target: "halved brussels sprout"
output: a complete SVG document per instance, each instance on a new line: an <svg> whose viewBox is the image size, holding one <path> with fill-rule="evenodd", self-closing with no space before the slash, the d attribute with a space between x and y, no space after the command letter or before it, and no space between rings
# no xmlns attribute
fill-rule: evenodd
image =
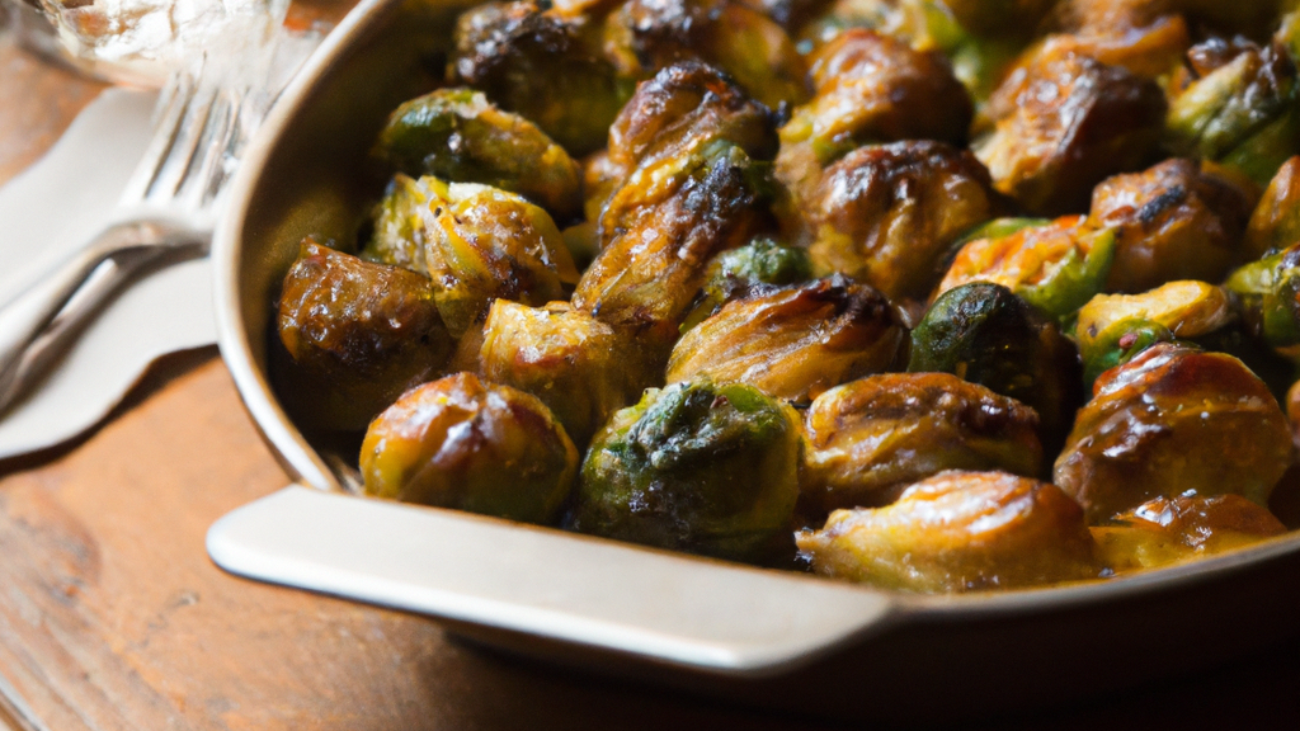
<svg viewBox="0 0 1300 731"><path fill-rule="evenodd" d="M667 382L674 383L705 375L718 382L742 382L753 386L767 395L803 404L832 387L866 374L884 371L894 364L907 334L899 316L886 298L870 287L837 276L732 302L683 336L672 351L667 370Z"/></svg>
<svg viewBox="0 0 1300 731"><path fill-rule="evenodd" d="M761 237L740 248L722 252L711 261L707 270L707 278L700 297L683 325L683 330L688 330L719 311L723 305L775 286L798 284L813 279L811 262L806 249L781 245L769 237Z"/></svg>
<svg viewBox="0 0 1300 731"><path fill-rule="evenodd" d="M1079 311L1075 333L1084 365L1084 379L1089 386L1104 371L1127 362L1142 351L1158 342L1167 342L1176 339L1195 339L1217 331L1231 323L1235 318L1232 302L1224 289L1199 281L1177 281L1139 295L1097 295Z"/></svg>
<svg viewBox="0 0 1300 731"><path fill-rule="evenodd" d="M431 175L447 181L481 183L522 195L562 219L571 219L581 210L580 169L567 153L532 123L516 115L494 107L482 93L463 88L441 89L401 104L391 115L376 144L375 154L398 171L410 176Z"/></svg>
<svg viewBox="0 0 1300 731"><path fill-rule="evenodd" d="M802 473L802 502L809 511L822 514L835 509L889 504L908 485L948 469L999 470L1032 477L1041 474L1044 453L1037 436L1038 418L1032 408L946 373L925 374L885 374L868 377L827 391L814 401L806 416L808 445Z"/></svg>
<svg viewBox="0 0 1300 731"><path fill-rule="evenodd" d="M1157 497L1241 495L1262 506L1291 461L1291 440L1285 417L1267 386L1236 358L1160 342L1126 364L1103 373L1094 386L1094 398L1079 412L1074 430L1055 465L1054 482L1082 504L1091 523L1102 522Z"/></svg>
<svg viewBox="0 0 1300 731"><path fill-rule="evenodd" d="M934 301L944 292L970 282L989 282L1005 286L1053 319L1064 322L1103 288L1114 258L1115 234L1110 229L1098 229L1081 216L1061 218L1043 225L1031 220L1027 226L1016 220L996 221L970 234L932 297Z"/></svg>
<svg viewBox="0 0 1300 731"><path fill-rule="evenodd" d="M1097 227L1114 229L1116 236L1115 260L1107 280L1108 292L1142 292L1176 280L1222 281L1232 267L1250 259L1241 242L1253 203L1248 193L1225 179L1201 170L1199 162L1172 158L1144 172L1114 176L1095 188L1090 219Z"/></svg>
<svg viewBox="0 0 1300 731"><path fill-rule="evenodd" d="M762 204L770 194L769 166L760 157L774 152L770 112L746 96L715 69L691 61L666 69L642 85L610 131L610 165L625 172L605 205L599 226L604 249L578 282L574 305L617 327L630 328L662 346L671 344L705 278L708 262L719 252L746 242L765 219Z"/></svg>
<svg viewBox="0 0 1300 731"><path fill-rule="evenodd" d="M557 11L545 11L531 0L504 3L487 3L465 12L458 21L455 34L456 50L451 66L460 81L485 92L491 101L530 120L574 155L583 155L603 147L609 126L633 91L635 79L621 77L612 62L603 56L599 37L591 37L585 18L569 18Z"/></svg>
<svg viewBox="0 0 1300 731"><path fill-rule="evenodd" d="M1241 310L1251 332L1279 354L1300 363L1300 242L1283 250L1240 268L1230 276L1224 287L1239 297Z"/></svg>
<svg viewBox="0 0 1300 731"><path fill-rule="evenodd" d="M661 380L654 363L631 338L566 303L551 303L540 309L498 299L491 305L478 353L479 371L484 378L532 394L549 407L579 448L585 448L595 431L616 411L637 401L643 389Z"/></svg>
<svg viewBox="0 0 1300 731"><path fill-rule="evenodd" d="M411 389L373 421L366 434L359 459L366 495L468 511L532 523L553 524L573 486L579 455L563 428L537 398L509 387L482 383L473 374L460 373Z"/></svg>
<svg viewBox="0 0 1300 731"><path fill-rule="evenodd" d="M1280 169L1268 186L1261 201L1254 211L1248 225L1245 240L1245 249L1248 259L1254 260L1289 247L1300 242L1300 155L1287 161Z"/></svg>
<svg viewBox="0 0 1300 731"><path fill-rule="evenodd" d="M1230 43L1215 38L1193 48L1189 55L1188 81L1173 97L1166 124L1170 145L1177 153L1209 159L1240 171L1261 185L1266 185L1285 161L1300 151L1300 89L1297 85L1297 67L1288 49L1280 42L1261 47L1237 37Z"/></svg>
<svg viewBox="0 0 1300 731"><path fill-rule="evenodd" d="M744 384L716 385L705 378L646 391L640 403L618 412L594 438L585 460L570 527L581 532L660 547L737 560L765 560L789 538L793 511L799 492L797 475L801 446L799 420L792 408Z"/></svg>
<svg viewBox="0 0 1300 731"><path fill-rule="evenodd" d="M1166 108L1165 96L1156 82L1138 77L1120 66L1108 66L1086 56L1064 49L1035 57L1022 73L1010 76L998 93L1005 101L993 107L995 130L974 147L977 156L989 169L998 189L1016 199L1028 212L1055 215L1085 210L1093 187L1110 175L1142 167L1157 149Z"/></svg>
<svg viewBox="0 0 1300 731"><path fill-rule="evenodd" d="M424 276L401 268L371 263L318 244L310 238L303 240L298 257L285 276L279 303L277 327L279 336L294 363L282 389L288 408L311 428L334 430L360 429L407 388L427 380L446 362L454 345L439 316L430 282Z"/></svg>
<svg viewBox="0 0 1300 731"><path fill-rule="evenodd" d="M380 208L375 237L365 251L368 258L391 263L402 263L427 273L435 285L435 298L444 321L454 337L460 337L484 313L494 298L507 298L537 305L564 297L564 285L576 283L579 277L563 238L550 216L541 208L512 193L478 184L446 183L429 175L414 183L400 174Z"/></svg>
<svg viewBox="0 0 1300 731"><path fill-rule="evenodd" d="M1054 447L1061 445L1073 422L1075 411L1084 402L1076 349L1057 327L1005 286L978 281L949 290L936 300L912 333L909 372L950 373L1034 408L1041 421L1044 444Z"/></svg>
<svg viewBox="0 0 1300 731"><path fill-rule="evenodd" d="M1191 32L1184 17L1174 12L1167 2L1151 2L1147 0L1073 0L1058 4L1057 11L1049 24L1052 30L1061 32L1048 35L1022 57L1017 67L1031 65L1035 57L1046 54L1072 53L1089 57L1104 64L1123 67L1138 76L1153 79L1167 76L1178 68L1187 49L1192 45Z"/></svg>
<svg viewBox="0 0 1300 731"><path fill-rule="evenodd" d="M924 298L938 278L941 259L958 236L1002 213L1006 203L993 188L988 172L970 152L936 142L916 141L859 148L828 168L800 216L813 239L809 249L818 274L843 273L871 284L891 298Z"/></svg>
<svg viewBox="0 0 1300 731"><path fill-rule="evenodd" d="M1091 528L1092 533L1098 544L1100 561L1108 568L1117 572L1164 567L1246 546L1286 532L1285 526L1265 508L1238 495L1221 495L1210 497L1159 497L1116 517L1113 524Z"/></svg>
<svg viewBox="0 0 1300 731"><path fill-rule="evenodd" d="M1078 505L1054 485L1003 473L950 471L937 475L910 487L895 504L883 508L835 511L821 531L799 533L796 538L800 550L809 555L817 573L893 589L930 593L1019 588L1097 577L1099 570L1094 558L1094 545Z"/></svg>

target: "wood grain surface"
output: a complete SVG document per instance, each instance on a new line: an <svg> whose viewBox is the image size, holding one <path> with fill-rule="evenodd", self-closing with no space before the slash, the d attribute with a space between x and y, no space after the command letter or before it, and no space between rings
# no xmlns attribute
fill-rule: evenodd
<svg viewBox="0 0 1300 731"><path fill-rule="evenodd" d="M427 619L236 579L215 568L204 554L203 535L221 514L283 486L288 479L256 434L214 349L167 359L95 433L73 445L0 465L0 723L44 731L188 729L456 730L557 729L829 729L810 719L779 717L518 660L454 641ZM1292 642L1197 677L1175 677L1129 694L1013 719L973 719L961 728L1035 729L1156 728L1300 729L1300 646ZM0 38L0 183L37 157L100 87L37 63Z"/></svg>

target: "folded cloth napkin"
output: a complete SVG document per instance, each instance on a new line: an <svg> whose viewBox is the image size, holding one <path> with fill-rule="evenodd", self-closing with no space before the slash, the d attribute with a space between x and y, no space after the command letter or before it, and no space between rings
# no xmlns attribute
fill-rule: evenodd
<svg viewBox="0 0 1300 731"><path fill-rule="evenodd" d="M164 268L135 282L97 317L39 385L0 419L0 459L49 448L77 437L103 420L139 380L152 362L167 354L212 344L216 340L209 261L205 258ZM125 184L149 142L156 93L110 87L84 109L62 137L44 157L0 189L0 302L18 291L83 245L104 226Z"/></svg>

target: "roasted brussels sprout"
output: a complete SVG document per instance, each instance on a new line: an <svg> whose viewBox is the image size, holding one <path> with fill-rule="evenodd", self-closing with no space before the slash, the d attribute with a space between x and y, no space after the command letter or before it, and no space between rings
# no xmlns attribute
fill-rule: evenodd
<svg viewBox="0 0 1300 731"><path fill-rule="evenodd" d="M1116 517L1112 524L1092 528L1102 564L1116 572L1163 567L1245 546L1286 532L1285 526L1265 508L1240 496L1228 494L1209 497L1159 497Z"/></svg>
<svg viewBox="0 0 1300 731"><path fill-rule="evenodd" d="M601 53L600 39L587 32L589 25L581 18L567 18L557 11L546 11L530 0L505 3L489 3L470 10L461 16L456 27L456 52L452 66L459 80L486 93L491 101L533 122L573 155L583 155L603 147L609 126L634 90L635 79L621 77L613 63Z"/></svg>
<svg viewBox="0 0 1300 731"><path fill-rule="evenodd" d="M1138 355L1128 363L1103 373L1094 386L1094 398L1080 411L1073 431L1055 466L1053 481L1082 504L1091 523L1104 521L1157 497L1240 495L1262 505L1267 503L1269 493L1290 464L1292 445L1285 417L1267 387L1236 358L1161 342Z"/></svg>
<svg viewBox="0 0 1300 731"><path fill-rule="evenodd" d="M912 333L909 371L950 373L1032 407L1041 419L1043 442L1054 449L1062 443L1073 422L1075 411L1084 401L1076 348L1051 322L1007 288L995 283L976 282L949 290L936 300Z"/></svg>
<svg viewBox="0 0 1300 731"><path fill-rule="evenodd" d="M720 253L708 264L707 277L700 297L683 325L683 330L688 330L714 314L726 303L749 296L772 286L797 284L813 279L812 266L806 249L781 245L767 237L760 237L742 247Z"/></svg>
<svg viewBox="0 0 1300 731"><path fill-rule="evenodd" d="M871 288L837 276L815 282L731 302L714 315L686 333L673 349L667 371L667 382L674 383L705 375L720 383L744 382L770 396L804 404L828 389L863 375L884 371L894 364L907 334L898 314L883 295Z"/></svg>
<svg viewBox="0 0 1300 731"><path fill-rule="evenodd" d="M409 390L371 423L362 445L360 464L366 495L457 509L533 523L554 523L562 504L573 488L579 454L564 430L538 398L508 387L482 383L473 374L459 373Z"/></svg>
<svg viewBox="0 0 1300 731"><path fill-rule="evenodd" d="M1142 292L1175 280L1188 279L1219 283L1233 266L1250 259L1241 242L1253 204L1247 192L1225 179L1202 171L1199 162L1172 158L1144 172L1114 176L1097 187L1093 195L1091 218L1096 227L1114 229L1116 236L1115 259L1106 283L1108 292Z"/></svg>
<svg viewBox="0 0 1300 731"><path fill-rule="evenodd" d="M933 593L1015 588L1096 577L1099 570L1094 558L1095 547L1078 505L1054 485L1003 473L949 471L912 485L893 506L833 512L822 531L799 533L796 538L800 550L810 556L817 573L893 589Z"/></svg>
<svg viewBox="0 0 1300 731"><path fill-rule="evenodd" d="M808 447L801 476L803 509L820 515L835 509L889 504L906 486L947 469L1000 470L1031 477L1041 474L1044 453L1037 435L1038 416L1023 404L948 374L885 374L868 377L827 391L815 400L806 417Z"/></svg>
<svg viewBox="0 0 1300 731"><path fill-rule="evenodd" d="M987 171L970 152L935 142L920 141L859 148L827 169L814 196L802 214L813 238L809 251L818 274L843 273L871 284L891 298L924 298L940 276L940 261L954 241L974 227L998 216L1004 207L1003 199L993 188Z"/></svg>
<svg viewBox="0 0 1300 731"><path fill-rule="evenodd" d="M1184 17L1172 11L1168 3L1145 0L1086 0L1059 3L1054 17L1047 24L1062 33L1050 34L1024 55L1017 66L1031 65L1035 57L1049 54L1072 53L1089 57L1104 64L1122 67L1140 77L1154 79L1167 76L1176 70L1181 63L1183 55L1192 44L1190 29Z"/></svg>
<svg viewBox="0 0 1300 731"><path fill-rule="evenodd" d="M764 220L763 204L770 194L769 166L761 160L774 151L770 111L747 97L717 71L698 63L690 62L669 67L641 86L610 131L610 165L626 172L605 205L599 226L604 248L576 286L574 305L617 327L630 328L661 344L671 345L705 278L708 262L719 252L747 241Z"/></svg>
<svg viewBox="0 0 1300 731"><path fill-rule="evenodd" d="M1236 270L1224 286L1239 297L1243 314L1252 333L1280 354L1296 362L1300 362L1300 242L1290 247Z"/></svg>
<svg viewBox="0 0 1300 731"><path fill-rule="evenodd" d="M289 375L292 381L283 391L289 409L313 428L331 430L359 430L406 389L430 378L447 361L454 345L439 316L430 282L424 276L401 268L370 263L319 244L309 238L302 242L299 255L284 279L278 314L278 333L293 363Z"/></svg>
<svg viewBox="0 0 1300 731"><path fill-rule="evenodd" d="M1300 90L1297 86L1297 67L1287 48L1279 42L1262 47L1239 38L1229 42L1214 38L1189 51L1188 81L1173 97L1166 124L1170 147L1180 154L1208 159L1241 171L1262 186L1266 185L1285 161L1300 151Z"/></svg>
<svg viewBox="0 0 1300 731"><path fill-rule="evenodd" d="M797 475L801 445L798 418L793 409L744 384L717 385L705 379L647 390L639 404L620 411L598 432L584 461L571 527L577 531L655 546L738 560L764 560L788 538L799 488Z"/></svg>
<svg viewBox="0 0 1300 731"><path fill-rule="evenodd" d="M1035 221L1002 220L991 223L968 236L933 296L935 300L946 291L970 282L990 282L1007 287L1051 318L1065 321L1102 289L1110 270L1114 255L1115 237L1113 231L1097 228L1080 216L1062 218L1045 224Z"/></svg>
<svg viewBox="0 0 1300 731"><path fill-rule="evenodd" d="M1139 295L1099 295L1079 310L1075 333L1084 365L1084 381L1090 385L1105 371L1129 361L1139 353L1157 342L1168 342L1177 339L1191 340L1210 334L1230 324L1235 318L1231 300L1222 288L1199 281L1177 281Z"/></svg>
<svg viewBox="0 0 1300 731"><path fill-rule="evenodd" d="M983 36L1013 35L1031 32L1052 8L1057 0L939 0L941 4L949 8L962 27L973 33Z"/></svg>
<svg viewBox="0 0 1300 731"><path fill-rule="evenodd" d="M1253 260L1300 243L1300 155L1287 161L1269 184L1261 201L1255 209L1248 224L1244 247L1247 258Z"/></svg>
<svg viewBox="0 0 1300 731"><path fill-rule="evenodd" d="M988 167L998 189L1016 199L1028 212L1053 215L1083 211L1094 186L1110 175L1142 167L1156 150L1166 109L1164 94L1154 81L1140 78L1121 67L1106 65L1083 55L1064 50L1039 56L1021 73L1008 78L999 94L1005 101L994 105L994 131L974 147L977 156Z"/></svg>
<svg viewBox="0 0 1300 731"><path fill-rule="evenodd" d="M580 169L570 156L532 123L516 115L496 109L480 92L458 88L439 90L404 103L393 112L376 145L376 155L395 170L410 176L432 175L447 181L481 183L522 195L563 220L579 214L581 203Z"/></svg>
<svg viewBox="0 0 1300 731"><path fill-rule="evenodd" d="M637 401L644 389L662 381L654 365L631 338L566 303L552 303L541 309L498 299L489 311L478 355L480 373L485 379L531 393L548 406L580 449L585 447L596 430L605 423L614 412Z"/></svg>
<svg viewBox="0 0 1300 731"><path fill-rule="evenodd" d="M578 275L564 240L548 213L513 193L477 184L445 183L428 175L416 183L399 174L381 206L374 238L364 253L373 260L406 265L427 273L434 282L437 306L450 332L458 338L485 312L493 299L500 297L537 305L564 297L564 285L576 283Z"/></svg>
<svg viewBox="0 0 1300 731"><path fill-rule="evenodd" d="M774 109L784 104L799 104L806 100L810 91L806 88L804 62L784 29L761 11L732 0L627 0L610 17L611 28L607 32L627 60L629 75L649 76L660 69L685 60L699 60L715 66L730 75L747 94Z"/></svg>

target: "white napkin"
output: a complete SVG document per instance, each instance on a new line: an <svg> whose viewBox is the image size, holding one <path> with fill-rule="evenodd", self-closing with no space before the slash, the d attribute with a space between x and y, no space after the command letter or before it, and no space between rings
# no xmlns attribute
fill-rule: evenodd
<svg viewBox="0 0 1300 731"><path fill-rule="evenodd" d="M154 361L166 354L213 344L216 338L212 307L212 283L207 258L168 267L133 283L83 331L68 353L35 389L0 419L0 459L54 446L82 434L102 420L119 403ZM150 116L157 94L110 87L82 111L64 135L44 157L0 189L0 301L51 268L102 229L151 136Z"/></svg>

